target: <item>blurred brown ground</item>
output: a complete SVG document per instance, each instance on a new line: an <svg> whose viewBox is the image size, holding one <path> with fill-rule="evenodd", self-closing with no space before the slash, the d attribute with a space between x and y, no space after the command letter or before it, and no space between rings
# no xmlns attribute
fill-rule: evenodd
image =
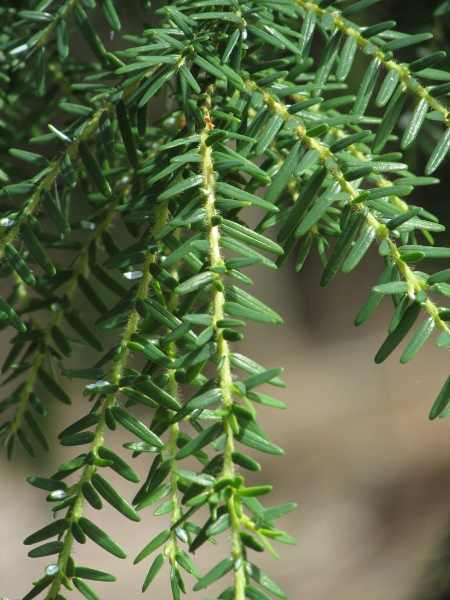
<svg viewBox="0 0 450 600"><path fill-rule="evenodd" d="M381 259L374 254L371 259L374 272L367 263L348 276L339 275L324 291L319 287L320 267L312 258L303 273L296 276L288 264L279 274L256 268L251 273L255 278L255 294L284 316L285 326L248 326L245 339L238 349L267 367L285 366L286 389L269 388L265 391L287 402L287 412L260 407L261 424L272 439L287 451L284 457L257 456L263 464L262 472L252 477L253 482L274 484L274 493L264 498L265 506L291 501L298 502L298 509L281 520L279 524L298 539L298 546L281 546L279 563L266 553L252 558L286 589L291 599L318 600L406 600L415 597L428 564L450 523L450 426L448 420L428 421L428 412L448 373L448 350L436 350L432 341L407 365L398 365L399 351L379 367L372 360L384 337L392 310L387 298L368 322L356 330L351 323L381 268ZM1 463L0 493L3 501L0 554L0 592L10 598L22 597L30 588L30 580L39 578L53 557L32 560L26 557L29 548L22 545L23 538L49 522L50 508L44 501L45 493L30 487L24 478L30 474L49 475L66 457L73 457L77 450L68 448L58 459L41 460ZM85 512L116 539L128 551L129 559L121 562L88 541L85 546L76 545L76 562L113 572L120 580L115 584L92 583L103 600L140 599L140 589L151 562L151 557L132 567L134 556L167 524L167 517L153 518L150 508L142 512L143 524L131 523L108 506L99 513L88 507ZM200 550L195 560L203 574L226 550L226 534L221 534L222 544ZM160 574L144 597L170 600L167 570ZM66 406L56 406L57 415L52 424L55 433L77 418ZM132 437L119 431L108 435L108 442L125 457L127 452L119 446ZM108 475L131 500L133 486ZM134 461L138 472L144 477L148 468L147 456ZM82 416L86 410L86 400L77 394L74 409ZM188 599L204 596L190 592L194 581L188 577ZM211 597L216 589L206 590Z"/></svg>

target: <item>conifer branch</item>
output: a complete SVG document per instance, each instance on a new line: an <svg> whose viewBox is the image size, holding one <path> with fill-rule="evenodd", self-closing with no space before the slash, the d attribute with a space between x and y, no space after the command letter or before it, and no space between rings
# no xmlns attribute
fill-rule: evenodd
<svg viewBox="0 0 450 600"><path fill-rule="evenodd" d="M122 335L116 363L106 377L106 381L119 389L119 383L124 374L130 355L128 343L138 328L140 317L134 305L130 312L128 322ZM68 495L75 494L75 502L68 512L68 520L70 524L77 523L82 516L85 501L82 489L85 482L90 482L97 469L95 464L85 464L80 480L69 490ZM94 459L98 457L98 450L104 442L106 427L106 411L116 404L118 396L118 391L107 394L101 404L100 419L95 429L94 437L90 447L89 453ZM74 538L70 528L64 539L64 546L59 555L58 562L59 570L46 597L46 600L55 600L64 580L68 558L71 554ZM148 250L143 269L143 275L136 291L136 297L146 297L151 279L149 268L155 259L155 254ZM166 223L168 214L166 202L159 208L157 221L152 232L155 236L162 230Z"/></svg>
<svg viewBox="0 0 450 600"><path fill-rule="evenodd" d="M413 301L419 294L424 293L431 287L418 277L414 271L402 260L402 256L390 235L389 229L377 219L375 215L363 203L356 203L352 202L360 196L360 192L349 182L345 178L344 174L337 164L331 151L316 138L311 138L306 134L306 130L302 125L298 125L294 130L299 139L303 141L309 149L315 149L320 155L320 161L327 170L329 174L349 196L348 204L355 210L361 213L368 226L374 230L380 243L386 240L389 245L391 259L397 266L408 286L408 294ZM251 80L247 80L246 84L252 91L259 90L263 95L265 104L275 113L280 115L287 124L291 117L286 106L278 100L274 99L269 93L261 89ZM445 322L439 316L440 310L426 294L424 299L420 302L440 330L450 334L450 330Z"/></svg>
<svg viewBox="0 0 450 600"><path fill-rule="evenodd" d="M223 330L218 324L225 316L224 306L225 302L224 286L221 275L224 265L220 250L220 231L218 226L221 220L216 207L215 177L211 146L207 144L208 134L213 126L209 111L210 101L208 96L205 105L204 112L207 125L201 133L200 146L203 182L202 191L206 198L206 208L211 269L214 273L213 288L213 324L217 346L217 354L219 378L222 395L222 404L227 413L222 418L224 432L226 436L226 444L224 450L224 458L223 477L227 480L233 480L235 476L235 470L232 455L235 449L234 444L234 433L239 430L236 419L232 411L233 401L233 385L231 371L229 343L224 339ZM240 536L240 519L236 511L234 494L226 501L231 520L232 554L234 562L235 594L235 600L245 600L245 561L242 542Z"/></svg>
<svg viewBox="0 0 450 600"><path fill-rule="evenodd" d="M444 124L448 126L450 123L449 119L450 113L438 100L432 96L426 88L422 86L409 70L408 65L400 64L391 58L392 52L385 52L379 47L375 41L364 38L364 30L355 28L354 24L348 21L338 13L322 9L315 3L302 0L292 0L298 5L308 11L313 11L320 20L326 14L331 16L335 27L341 31L347 37L352 36L357 42L359 47L364 48L370 46L371 50L370 53L373 57L377 58L384 67L390 71L398 71L400 80L404 84L406 88L420 98L424 99L433 110L442 114Z"/></svg>

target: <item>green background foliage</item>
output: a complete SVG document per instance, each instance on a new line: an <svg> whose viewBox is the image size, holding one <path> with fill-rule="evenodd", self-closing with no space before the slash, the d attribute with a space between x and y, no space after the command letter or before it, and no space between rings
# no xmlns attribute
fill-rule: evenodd
<svg viewBox="0 0 450 600"><path fill-rule="evenodd" d="M356 2L188 0L152 9L146 0L140 0L142 31L127 32L127 5L109 0L34 1L1 6L0 70L1 236L3 294L0 300L0 327L12 332L11 347L1 369L8 395L0 403L2 440L9 460L19 446L34 458L42 449L57 454L58 444L74 451L53 473L28 477L30 485L44 492L55 517L25 539L31 558L46 559L45 572L23 597L61 600L74 590L89 600L99 598L98 582L114 582L116 577L82 561L83 544L95 544L118 559L128 556L97 516L105 507L138 524L142 511L152 511L162 528L133 561L148 561L144 593L162 570L174 600L190 588L230 600L287 598L278 583L258 567L258 554L265 551L278 558L278 544L295 545L295 540L275 523L296 507L290 500L274 506L264 497L273 490L264 479L244 479L261 470L258 453L279 456L284 452L257 424L261 405L278 413L286 406L268 393L285 385L278 366L263 366L238 350L247 324L282 325L283 317L252 294L248 267L277 270L289 259L297 272L317 254L323 270L319 284L326 287L339 272L350 273L376 245L383 272L374 274L371 293L355 318L356 326L366 322L385 295L393 301L393 316L374 362L381 363L401 345L400 363L409 362L432 336L439 348L450 346L449 269L438 270L436 260L450 257L440 221L448 216L428 190L445 189L440 180L450 146L449 112L446 101L450 89L445 50L447 2L428 9L421 22L406 18L402 34L391 16L402 8L367 0ZM49 440L44 419L57 401L65 405L85 403L84 414ZM193 554L206 544L218 543L222 555L206 572ZM449 415L450 377L430 409L430 419ZM110 447L115 430L128 437L119 454ZM137 458L146 464L143 481L132 466ZM72 392L70 380L81 380L83 392ZM116 474L126 481L126 488L116 484ZM416 189L427 189L425 201ZM90 350L74 353L81 344ZM97 28L98 18L108 29Z"/></svg>

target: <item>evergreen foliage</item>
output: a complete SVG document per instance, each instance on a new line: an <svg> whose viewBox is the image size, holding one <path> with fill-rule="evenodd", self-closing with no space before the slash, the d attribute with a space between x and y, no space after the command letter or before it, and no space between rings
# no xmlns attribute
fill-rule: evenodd
<svg viewBox="0 0 450 600"><path fill-rule="evenodd" d="M254 452L283 455L256 422L258 404L284 409L283 403L256 390L263 384L284 387L280 368L265 368L238 351L247 320L280 325L283 318L247 291L253 282L244 271L250 264L276 270L295 252L298 272L312 250L319 253L323 264L322 286L355 268L375 242L385 269L354 321L358 326L370 316L384 295L392 297L394 312L387 337L374 359L383 362L411 330L415 332L405 347L400 362L410 361L434 332L438 347L450 346L450 310L440 304L450 293L450 269L427 274L414 266L425 258L450 258L450 248L435 245L433 235L445 229L432 214L414 203L414 187L440 183L435 177L450 149L450 115L445 98L450 92L450 74L438 68L446 52L426 52L429 33L403 34L389 21L361 28L354 20L377 0L311 2L298 0L178 0L151 13L149 0L140 0L145 25L139 35L124 35L125 49L110 54L91 22L91 15L100 10L110 30L120 32L127 6L121 0L10 0L0 6L1 205L0 253L5 294L0 300L1 329L12 327L11 348L2 367L3 383L16 383L9 397L0 401L0 412L7 416L0 429L8 459L18 443L33 457L39 447L50 450L43 418L52 405L35 394L38 381L58 402L72 404L65 384L71 377L85 380L86 414L59 434L59 444L74 447L73 457L50 476L30 476L29 484L46 492L56 518L26 538L30 557L50 557L52 562L23 599L63 600L74 588L89 600L98 599L96 582L115 582L115 576L83 565L81 548L74 556L74 547L89 539L114 556L127 558L114 536L83 515L84 502L99 510L107 503L124 517L138 522L143 509L162 515L163 529L133 561L148 560L149 570L142 588L144 592L161 570L168 572L174 600L186 589L185 572L197 579L193 590L202 590L223 577L222 600L287 598L282 589L255 565L255 553L296 542L274 522L296 507L291 503L265 509L258 498L271 492L271 485L247 487L243 473L261 469ZM225 531L231 540L231 553L205 574L191 553ZM423 174L412 174L400 151L418 143L419 134L430 140L440 131ZM346 81L357 55L366 55L366 68L359 89L347 91ZM450 415L450 377L431 408L430 419ZM109 448L113 429L124 428L130 433L126 461ZM95 363L74 365L69 359L80 340L99 353ZM110 468L130 483L131 504L107 481ZM131 464L142 453L149 464L148 476L135 493L131 487L140 481ZM73 51L73 36L81 33L90 57L82 59ZM96 317L94 328L87 324L80 308L85 298ZM145 406L149 416L141 423L132 412L135 405ZM105 349L101 331L114 331L114 345ZM248 209L261 218L255 229L246 225ZM396 55L407 47L411 61L400 62ZM196 518L201 506L210 510L207 521ZM374 106L384 109L382 117L369 116Z"/></svg>

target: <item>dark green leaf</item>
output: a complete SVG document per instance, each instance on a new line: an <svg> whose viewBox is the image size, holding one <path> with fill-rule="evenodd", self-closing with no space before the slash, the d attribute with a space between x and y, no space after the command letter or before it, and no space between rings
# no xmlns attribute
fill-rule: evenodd
<svg viewBox="0 0 450 600"><path fill-rule="evenodd" d="M226 513L222 515L208 527L206 532L207 536L212 536L217 535L222 532L226 530L230 527L231 523L231 518L230 514Z"/></svg>
<svg viewBox="0 0 450 600"><path fill-rule="evenodd" d="M113 462L110 468L129 481L136 483L140 481L139 477L133 469L120 457L111 450L105 446L101 445L98 450L98 454L100 458Z"/></svg>
<svg viewBox="0 0 450 600"><path fill-rule="evenodd" d="M65 318L69 324L80 336L84 340L97 351L103 351L103 347L97 337L92 333L92 329L87 326L85 322L81 320L77 314L73 312L64 313Z"/></svg>
<svg viewBox="0 0 450 600"><path fill-rule="evenodd" d="M124 387L120 389L125 395L133 401L152 408L158 408L158 404L153 400L149 397L141 392L128 387Z"/></svg>
<svg viewBox="0 0 450 600"><path fill-rule="evenodd" d="M19 427L16 434L18 439L19 439L27 453L33 458L37 457L36 456L35 452L28 437L22 428Z"/></svg>
<svg viewBox="0 0 450 600"><path fill-rule="evenodd" d="M213 282L213 275L210 271L205 271L194 275L187 280L177 286L174 293L181 294L186 294L196 290L201 289L206 286Z"/></svg>
<svg viewBox="0 0 450 600"><path fill-rule="evenodd" d="M439 98L439 96L444 96L450 92L450 83L442 83L442 84L432 88L429 92L430 96L434 98Z"/></svg>
<svg viewBox="0 0 450 600"><path fill-rule="evenodd" d="M203 179L203 175L194 175L174 185L164 192L158 196L158 201L161 201L169 199L181 193L194 187L198 187L202 183Z"/></svg>
<svg viewBox="0 0 450 600"><path fill-rule="evenodd" d="M282 324L283 320L277 313L248 293L234 286L226 285L226 301L224 306L225 312L232 315L268 323Z"/></svg>
<svg viewBox="0 0 450 600"><path fill-rule="evenodd" d="M71 230L70 226L67 221L53 197L48 190L43 190L41 193L41 198L42 204L49 218L60 233L64 234L68 234Z"/></svg>
<svg viewBox="0 0 450 600"><path fill-rule="evenodd" d="M406 127L401 143L402 150L408 149L417 137L423 124L425 120L426 115L428 111L428 104L426 99L421 99L415 108Z"/></svg>
<svg viewBox="0 0 450 600"><path fill-rule="evenodd" d="M276 243L262 235L238 223L225 219L224 218L220 226L221 230L232 237L247 244L277 255L283 255L283 249Z"/></svg>
<svg viewBox="0 0 450 600"><path fill-rule="evenodd" d="M192 574L198 579L202 578L200 574L188 555L181 549L179 549L176 556L177 563L190 574Z"/></svg>
<svg viewBox="0 0 450 600"><path fill-rule="evenodd" d="M78 523L86 535L93 541L110 553L119 558L126 558L126 554L120 546L115 542L103 531L91 521L84 517L79 517Z"/></svg>
<svg viewBox="0 0 450 600"><path fill-rule="evenodd" d="M97 493L89 481L85 481L82 486L82 492L84 497L87 501L93 508L98 510L102 509L103 505L100 497Z"/></svg>
<svg viewBox="0 0 450 600"><path fill-rule="evenodd" d="M27 481L34 487L45 490L50 492L60 490L67 490L67 484L63 482L56 479L49 479L34 476L27 478Z"/></svg>
<svg viewBox="0 0 450 600"><path fill-rule="evenodd" d="M400 254L408 254L412 252L422 252L426 258L450 258L450 248L442 247L433 247L418 245L404 245L399 248Z"/></svg>
<svg viewBox="0 0 450 600"><path fill-rule="evenodd" d="M264 383L271 383L271 380L277 377L283 370L282 368L276 368L274 369L264 370L245 379L241 382L245 385L246 390L250 390ZM277 380L276 385L280 386L280 382L283 384L282 380ZM281 387L285 387L282 384Z"/></svg>
<svg viewBox="0 0 450 600"><path fill-rule="evenodd" d="M94 368L75 368L73 369L66 369L62 371L63 375L70 378L76 378L97 380L102 380L105 375L102 369Z"/></svg>
<svg viewBox="0 0 450 600"><path fill-rule="evenodd" d="M250 471L257 472L261 470L261 465L255 460L246 454L241 452L236 451L232 453L232 461L241 467L246 469Z"/></svg>
<svg viewBox="0 0 450 600"><path fill-rule="evenodd" d="M267 494L271 492L273 488L272 486L257 486L248 488L242 487L238 489L238 494L243 497L254 497Z"/></svg>
<svg viewBox="0 0 450 600"><path fill-rule="evenodd" d="M330 148L330 152L335 153L343 150L349 146L358 142L366 138L371 134L371 130L365 130L345 137L337 140L331 144Z"/></svg>
<svg viewBox="0 0 450 600"><path fill-rule="evenodd" d="M164 530L153 539L138 555L132 564L136 564L145 558L166 542L169 540L170 534L170 530Z"/></svg>
<svg viewBox="0 0 450 600"><path fill-rule="evenodd" d="M341 31L336 27L329 38L322 53L316 72L314 79L315 93L318 94L325 84L333 66L338 53L342 35Z"/></svg>
<svg viewBox="0 0 450 600"><path fill-rule="evenodd" d="M145 592L160 570L165 562L167 556L163 553L160 553L155 559L147 575L142 588L142 591Z"/></svg>
<svg viewBox="0 0 450 600"><path fill-rule="evenodd" d="M271 600L269 596L263 591L258 588L255 587L250 585L246 585L245 588L245 596L250 600Z"/></svg>
<svg viewBox="0 0 450 600"><path fill-rule="evenodd" d="M76 185L77 182L75 173L72 166L70 158L68 154L64 154L61 159L60 165L61 167L61 173L65 184L69 189L73 189Z"/></svg>
<svg viewBox="0 0 450 600"><path fill-rule="evenodd" d="M275 595L283 600L287 600L287 596L283 590L276 584L261 570L253 564L247 561L246 566L246 570L251 578L264 588L271 593Z"/></svg>
<svg viewBox="0 0 450 600"><path fill-rule="evenodd" d="M49 451L50 447L48 440L43 431L31 413L27 409L24 414L27 424L37 440L44 449L44 450Z"/></svg>
<svg viewBox="0 0 450 600"><path fill-rule="evenodd" d="M177 359L171 363L171 367L174 369L189 367L203 362L215 356L217 352L217 344L211 342L204 345L203 347L193 351Z"/></svg>
<svg viewBox="0 0 450 600"><path fill-rule="evenodd" d="M369 198L371 200L397 195L395 196L403 196L409 194L414 188L410 185L397 185L393 186L383 187L369 190L370 195Z"/></svg>
<svg viewBox="0 0 450 600"><path fill-rule="evenodd" d="M376 233L374 229L367 225L363 230L354 246L344 262L342 269L342 273L348 273L355 268L372 244L376 237Z"/></svg>
<svg viewBox="0 0 450 600"><path fill-rule="evenodd" d="M198 451L219 437L223 432L223 427L221 423L214 423L199 434L179 450L176 456L176 460L180 460Z"/></svg>
<svg viewBox="0 0 450 600"><path fill-rule="evenodd" d="M12 245L7 243L5 246L5 256L10 263L12 267L21 278L27 285L34 286L36 282L35 278L23 259L20 255Z"/></svg>
<svg viewBox="0 0 450 600"><path fill-rule="evenodd" d="M25 539L23 543L26 545L34 544L54 536L59 535L65 531L68 527L69 523L66 519L60 519L49 524L33 534L32 534Z"/></svg>
<svg viewBox="0 0 450 600"><path fill-rule="evenodd" d="M120 21L115 8L113 4L112 0L100 0L100 6L103 14L108 24L112 30L118 32L121 28Z"/></svg>
<svg viewBox="0 0 450 600"><path fill-rule="evenodd" d="M61 386L45 371L41 367L37 374L42 383L52 395L60 401L65 404L71 404L71 399Z"/></svg>
<svg viewBox="0 0 450 600"><path fill-rule="evenodd" d="M173 366L172 361L162 352L151 343L145 343L145 345L132 341L127 343L130 349L137 350L143 354L149 359L154 362L164 367L169 368Z"/></svg>
<svg viewBox="0 0 450 600"><path fill-rule="evenodd" d="M64 437L60 439L60 444L64 446L73 446L80 445L89 444L93 441L95 437L95 433L90 431L82 431L84 432L77 433Z"/></svg>
<svg viewBox="0 0 450 600"><path fill-rule="evenodd" d="M284 117L276 112L269 120L264 130L260 136L257 143L255 150L256 156L260 156L265 152L269 145L275 137L280 129L284 122Z"/></svg>
<svg viewBox="0 0 450 600"><path fill-rule="evenodd" d="M179 70L181 75L186 81L194 90L196 93L200 93L201 89L196 80L193 76L189 69L184 65L180 65Z"/></svg>
<svg viewBox="0 0 450 600"><path fill-rule="evenodd" d="M389 105L383 117L374 140L372 148L372 152L375 154L379 154L384 147L401 113L406 97L403 87L403 82L397 89L389 104Z"/></svg>
<svg viewBox="0 0 450 600"><path fill-rule="evenodd" d="M139 421L126 410L118 406L113 406L112 411L115 418L120 424L143 441L152 445L158 448L162 448L164 444L161 440L142 423Z"/></svg>
<svg viewBox="0 0 450 600"><path fill-rule="evenodd" d="M101 298L93 288L86 278L80 274L77 279L79 288L83 293L88 300L97 311L101 314L105 314L108 310L107 306L106 306Z"/></svg>
<svg viewBox="0 0 450 600"><path fill-rule="evenodd" d="M101 114L99 120L99 126L102 142L107 152L113 152L115 148L115 144L114 135L111 124L110 117L107 111L105 109Z"/></svg>
<svg viewBox="0 0 450 600"><path fill-rule="evenodd" d="M273 443L264 436L260 434L257 430L253 431L250 427L245 428L240 428L239 434L235 435L237 440L247 446L265 453L275 455L283 455L284 451L280 447Z"/></svg>
<svg viewBox="0 0 450 600"><path fill-rule="evenodd" d="M178 410L181 406L179 402L169 394L156 385L150 381L146 381L145 384L145 391L149 397L160 405L170 410Z"/></svg>
<svg viewBox="0 0 450 600"><path fill-rule="evenodd" d="M60 553L64 547L63 542L57 541L49 542L35 548L28 553L28 556L33 558L47 556Z"/></svg>
<svg viewBox="0 0 450 600"><path fill-rule="evenodd" d="M292 207L287 214L284 222L279 231L277 238L279 242L285 241L294 231L298 225L309 206L311 204L319 190L327 174L327 170L323 167L318 167L311 176Z"/></svg>
<svg viewBox="0 0 450 600"><path fill-rule="evenodd" d="M429 419L432 420L439 416L449 403L450 399L450 375L446 381L439 394L431 410L429 415Z"/></svg>
<svg viewBox="0 0 450 600"><path fill-rule="evenodd" d="M345 81L351 69L356 51L358 46L357 40L352 36L348 36L345 42L339 58L339 60L336 72L336 77L337 81Z"/></svg>
<svg viewBox="0 0 450 600"><path fill-rule="evenodd" d="M186 406L191 410L196 410L202 408L202 409L217 403L221 401L222 396L222 392L220 388L213 388L199 395L195 395L193 398L189 400Z"/></svg>
<svg viewBox="0 0 450 600"><path fill-rule="evenodd" d="M58 53L61 59L66 59L69 53L69 49L67 31L66 23L63 17L58 20L56 28L56 34Z"/></svg>
<svg viewBox="0 0 450 600"><path fill-rule="evenodd" d="M289 503L280 505L270 508L264 510L256 516L262 520L268 522L281 517L285 515L294 510L298 505L294 503Z"/></svg>
<svg viewBox="0 0 450 600"><path fill-rule="evenodd" d="M290 151L283 163L280 169L273 179L265 196L265 201L269 203L274 203L282 192L291 178L299 160L300 149L302 144L299 139Z"/></svg>
<svg viewBox="0 0 450 600"><path fill-rule="evenodd" d="M279 209L271 203L271 200L267 201L267 195L265 200L262 199L246 191L226 183L218 182L216 185L216 190L226 196L246 203L251 204L272 212L278 212Z"/></svg>
<svg viewBox="0 0 450 600"><path fill-rule="evenodd" d="M260 259L262 265L266 266L271 269L276 270L277 268L276 264L267 258L245 244L234 239L224 236L220 237L220 246L227 249L232 251L245 257L256 257Z"/></svg>
<svg viewBox="0 0 450 600"><path fill-rule="evenodd" d="M395 294L404 293L408 291L408 286L407 282L403 281L394 281L388 283L378 284L372 288L374 292L382 294Z"/></svg>
<svg viewBox="0 0 450 600"><path fill-rule="evenodd" d="M431 334L435 326L434 319L430 317L425 321L421 325L417 330L408 344L400 358L400 362L403 364L411 360L420 349L426 341Z"/></svg>
<svg viewBox="0 0 450 600"><path fill-rule="evenodd" d="M355 211L351 215L346 226L339 239L328 261L321 279L320 284L323 287L329 283L337 272L341 265L351 245L359 227L361 220L361 215Z"/></svg>
<svg viewBox="0 0 450 600"><path fill-rule="evenodd" d="M301 35L299 47L303 58L307 58L310 49L313 36L317 20L316 13L312 10L307 10L302 26L301 31Z"/></svg>
<svg viewBox="0 0 450 600"><path fill-rule="evenodd" d="M88 173L91 177L95 185L102 195L107 198L112 194L111 189L105 177L101 171L96 159L88 146L84 140L79 142L78 153Z"/></svg>
<svg viewBox="0 0 450 600"><path fill-rule="evenodd" d="M225 559L220 562L214 567L203 577L196 583L193 589L196 591L203 589L210 585L230 571L233 567L234 559L230 557Z"/></svg>
<svg viewBox="0 0 450 600"><path fill-rule="evenodd" d="M19 149L11 148L8 153L13 156L30 164L40 167L46 167L49 163L48 159L45 157L35 153Z"/></svg>
<svg viewBox="0 0 450 600"><path fill-rule="evenodd" d="M381 61L377 58L374 58L371 62L365 73L354 104L352 112L358 115L363 115L366 109L371 97L379 75L381 65Z"/></svg>
<svg viewBox="0 0 450 600"><path fill-rule="evenodd" d="M72 581L77 590L88 600L100 600L99 596L93 592L93 590L82 580L77 578L73 576Z"/></svg>
<svg viewBox="0 0 450 600"><path fill-rule="evenodd" d="M360 11L364 10L372 5L380 1L378 0L359 0L358 2L354 3L347 7L342 11L342 15L346 18Z"/></svg>
<svg viewBox="0 0 450 600"><path fill-rule="evenodd" d="M397 50L405 47L423 42L428 40L433 37L431 33L421 33L423 34L410 35L399 37L383 44L382 48L383 52L387 52Z"/></svg>
<svg viewBox="0 0 450 600"><path fill-rule="evenodd" d="M83 35L97 58L105 65L107 61L106 56L106 51L99 37L95 31L86 13L80 5L76 3L74 10L75 19Z"/></svg>
<svg viewBox="0 0 450 600"><path fill-rule="evenodd" d="M390 220L386 225L389 230L392 231L406 222L416 216L423 210L419 207L415 208L402 214Z"/></svg>
<svg viewBox="0 0 450 600"><path fill-rule="evenodd" d="M425 171L426 175L431 175L439 166L446 156L450 149L450 128L447 128L445 132L440 139L433 152L426 166Z"/></svg>
<svg viewBox="0 0 450 600"><path fill-rule="evenodd" d="M117 121L122 138L127 154L129 160L133 168L137 169L139 165L139 161L129 119L128 114L123 102L119 102L116 107L116 111Z"/></svg>
<svg viewBox="0 0 450 600"><path fill-rule="evenodd" d="M393 70L388 72L380 88L379 92L375 101L376 106L381 107L385 105L390 99L398 83L401 74L397 70Z"/></svg>
<svg viewBox="0 0 450 600"><path fill-rule="evenodd" d="M52 277L56 274L56 269L43 249L41 245L32 231L31 228L24 224L20 227L21 236L30 253L35 260L48 275Z"/></svg>
<svg viewBox="0 0 450 600"><path fill-rule="evenodd" d="M86 579L105 582L112 582L117 580L116 577L105 572L100 571L87 567L77 566L74 573L77 578Z"/></svg>
<svg viewBox="0 0 450 600"><path fill-rule="evenodd" d="M420 304L416 303L412 303L406 310L396 328L388 336L380 348L375 357L375 362L378 364L384 361L400 343L414 324L421 310Z"/></svg>
<svg viewBox="0 0 450 600"><path fill-rule="evenodd" d="M186 481L197 484L203 487L211 487L215 482L215 478L210 475L206 473L197 473L193 471L189 471L181 469L173 469L172 471L181 478Z"/></svg>
<svg viewBox="0 0 450 600"><path fill-rule="evenodd" d="M171 484L164 484L154 489L140 501L136 508L137 510L141 510L159 501L171 493Z"/></svg>

